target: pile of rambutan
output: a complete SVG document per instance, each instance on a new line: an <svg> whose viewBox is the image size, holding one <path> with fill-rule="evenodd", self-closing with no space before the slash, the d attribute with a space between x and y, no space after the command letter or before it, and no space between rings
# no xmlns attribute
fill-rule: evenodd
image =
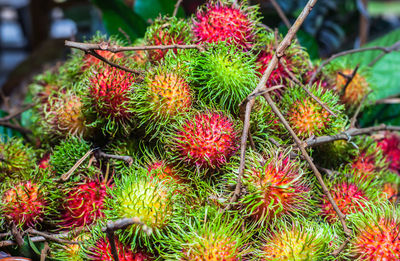
<svg viewBox="0 0 400 261"><path fill-rule="evenodd" d="M26 242L33 231L56 235L61 240L49 241L48 257L54 260L113 260L116 254L120 260L200 260L204 261L279 260L400 260L400 239L399 234L400 134L387 132L374 138L356 137L306 148L316 164L322 171L322 178L338 208L345 216L351 235L344 235L338 216L328 196L299 152L287 130L264 99L257 97L250 118L250 135L243 165L241 151L241 140L243 112L240 107L254 89L269 63L282 37L260 25L261 17L256 6L248 6L245 1L209 0L191 18L159 17L148 29L143 39L137 39L134 45L196 45L200 48L169 49L129 52L94 51L99 55L131 71L106 64L88 53L74 51L66 62L37 76L29 88L34 107L30 111L31 117L29 138L0 138L0 240L14 240L17 230ZM309 87L314 99L301 86L308 83L317 65L297 41L292 41L267 81L267 88L276 87L270 94L297 136L305 142L319 136L340 134L350 126L349 119L363 97L371 88L367 72L359 70L350 83L345 82L353 70L341 65L334 65L323 71ZM113 46L133 46L123 40L98 34L90 42ZM0 241L0 253L20 251L27 246L3 247ZM337 256L332 254L345 241L349 246ZM28 242L40 252L43 244ZM328 112L321 102L332 110L336 116ZM230 202L234 194L237 201ZM235 191L238 181L240 190Z"/></svg>

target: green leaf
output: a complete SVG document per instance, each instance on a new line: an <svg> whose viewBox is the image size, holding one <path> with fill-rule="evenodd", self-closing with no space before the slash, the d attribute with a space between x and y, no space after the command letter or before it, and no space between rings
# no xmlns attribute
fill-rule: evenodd
<svg viewBox="0 0 400 261"><path fill-rule="evenodd" d="M145 21L136 13L132 10L121 0L92 0L93 3L100 9L102 13L103 21L105 27L107 31L110 35L119 35L123 39L125 38L123 34L119 29L122 29L130 38L133 41L138 38L143 37L147 26Z"/></svg>
<svg viewBox="0 0 400 261"><path fill-rule="evenodd" d="M372 126L384 123L383 124L400 126L400 104L381 104L375 105L370 106L363 110L362 115L358 121L362 127Z"/></svg>
<svg viewBox="0 0 400 261"><path fill-rule="evenodd" d="M137 13L146 21L149 19L155 20L160 14L163 15L172 15L175 8L176 0L136 0L135 3L134 7L134 11ZM184 12L181 6L178 10L177 17L184 17Z"/></svg>

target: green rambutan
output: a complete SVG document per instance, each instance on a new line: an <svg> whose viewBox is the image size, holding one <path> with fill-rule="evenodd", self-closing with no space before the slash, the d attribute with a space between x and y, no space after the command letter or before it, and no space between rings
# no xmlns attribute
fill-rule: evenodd
<svg viewBox="0 0 400 261"><path fill-rule="evenodd" d="M262 236L262 243L256 255L258 260L266 261L267 260L278 260L291 261L297 260L301 261L314 260L333 260L334 258L330 256L330 252L332 251L331 242L335 240L335 234L333 230L329 225L324 223L320 224L300 217L290 222L279 222L273 227L271 232Z"/></svg>
<svg viewBox="0 0 400 261"><path fill-rule="evenodd" d="M209 207L205 207L200 210L200 214L196 213L182 219L174 224L173 228L168 236L162 239L161 244L166 246L170 251L161 256L167 260L217 261L221 260L228 261L242 260L249 251L248 242L250 236L250 230L243 231L243 221L238 216L228 215L224 215Z"/></svg>
<svg viewBox="0 0 400 261"><path fill-rule="evenodd" d="M128 133L134 117L133 111L134 105L134 89L135 75L131 73L107 65L102 67L96 67L88 78L87 85L87 100L86 108L91 112L94 110L93 114L100 118L102 120L101 125L104 125L103 132L114 135L121 130L125 133Z"/></svg>
<svg viewBox="0 0 400 261"><path fill-rule="evenodd" d="M194 99L190 83L184 69L179 68L179 65L164 64L148 72L144 84L137 89L138 99L135 112L140 120L140 125L145 125L147 133L153 132L153 138L157 136L160 130L172 122L178 117L181 117L191 109Z"/></svg>
<svg viewBox="0 0 400 261"><path fill-rule="evenodd" d="M23 144L23 139L19 138L11 138L6 141L0 138L0 181L2 182L8 178L14 178L19 176L21 172L31 171L35 165L35 155L33 150L30 146Z"/></svg>
<svg viewBox="0 0 400 261"><path fill-rule="evenodd" d="M239 201L238 207L244 214L261 223L268 222L274 222L278 218L285 216L292 216L298 213L306 213L312 203L310 193L310 182L302 169L302 164L296 160L289 159L288 152L278 151L274 152L266 150L263 155L257 153L249 149L246 159L246 165L242 181L244 192ZM240 159L236 156L225 170L228 180L228 184L236 184L236 178Z"/></svg>
<svg viewBox="0 0 400 261"><path fill-rule="evenodd" d="M249 7L241 2L237 7L231 0L211 0L206 4L199 8L193 19L193 25L192 30L196 39L199 44L225 42L229 44L236 45L246 50L253 48L257 43L261 31L258 25L259 21L258 14L258 7L254 6Z"/></svg>
<svg viewBox="0 0 400 261"><path fill-rule="evenodd" d="M176 44L180 45L189 44L191 41L192 35L190 27L187 21L173 17L158 17L150 27L148 27L144 38L147 45L172 45ZM154 50L148 51L150 61L154 63L162 60L166 54L172 50L159 50ZM176 48L173 52L177 53Z"/></svg>
<svg viewBox="0 0 400 261"><path fill-rule="evenodd" d="M195 84L199 100L204 100L208 103L213 102L219 105L222 108L237 113L239 104L250 94L257 84L258 80L258 76L255 65L255 56L250 53L241 52L235 45L229 45L225 42L221 42L210 46L206 51L200 53L195 57L192 76Z"/></svg>
<svg viewBox="0 0 400 261"><path fill-rule="evenodd" d="M4 189L0 198L0 213L8 222L12 222L18 226L23 227L21 228L35 227L39 226L45 217L46 209L49 203L47 202L45 192L41 183L30 181L23 181L19 182L14 182L14 184L10 183L7 189Z"/></svg>
<svg viewBox="0 0 400 261"><path fill-rule="evenodd" d="M50 165L57 175L61 175L67 172L74 166L76 162L84 156L91 148L91 144L84 140L80 138L71 136L69 139L63 141L57 146L55 146L54 150L50 157ZM87 158L80 166L79 168L86 168L88 160Z"/></svg>
<svg viewBox="0 0 400 261"><path fill-rule="evenodd" d="M218 169L225 165L238 149L238 143L239 133L236 121L235 121L225 113L219 111L209 110L201 111L197 111L190 113L176 125L173 129L167 136L165 140L167 143L167 148L171 156L173 161L181 162L190 167L197 167L203 169Z"/></svg>
<svg viewBox="0 0 400 261"><path fill-rule="evenodd" d="M112 220L123 218L129 218L136 217L154 232L149 236L145 235L139 225L133 225L125 230L127 237L133 237L132 244L138 244L138 239L146 245L149 245L149 239L159 236L162 232L170 223L176 213L176 204L180 197L179 193L174 193L175 187L165 183L154 177L147 176L147 170L130 168L126 170L124 174L119 179L115 179L115 183L112 190L109 191L110 197L106 197L106 217Z"/></svg>
<svg viewBox="0 0 400 261"><path fill-rule="evenodd" d="M354 223L355 235L351 242L349 252L349 256L354 260L400 260L399 216L400 217L399 209L388 203L384 203L379 205L368 205L361 214L361 211L352 217L352 222Z"/></svg>
<svg viewBox="0 0 400 261"><path fill-rule="evenodd" d="M325 135L332 135L342 131L347 123L347 117L343 114L344 106L338 103L338 96L328 90L325 91L314 84L310 91L317 97L327 106L333 111L338 114L338 118L331 115L305 92L302 87L289 88L282 97L281 105L284 106L284 110L286 118L297 135L301 138L307 138L314 135L316 136Z"/></svg>

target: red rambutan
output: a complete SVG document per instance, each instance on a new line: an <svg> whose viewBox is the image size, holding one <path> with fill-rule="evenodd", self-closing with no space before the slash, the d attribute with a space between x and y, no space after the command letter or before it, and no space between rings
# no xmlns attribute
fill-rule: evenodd
<svg viewBox="0 0 400 261"><path fill-rule="evenodd" d="M242 47L245 49L249 49L253 46L256 39L256 21L252 12L252 11L242 5L237 7L228 1L216 0L218 1L211 1L202 8L197 11L193 24L193 32L199 43L214 43L222 41L225 41L229 44L234 44Z"/></svg>
<svg viewBox="0 0 400 261"><path fill-rule="evenodd" d="M7 190L6 190L1 199L0 211L4 216L4 217L10 221L12 221L17 225L19 225L25 228L28 227L34 227L42 221L45 213L45 209L47 205L44 197L38 184L28 181L26 182L22 182Z"/></svg>
<svg viewBox="0 0 400 261"><path fill-rule="evenodd" d="M98 261L113 261L114 259L111 250L111 246L108 240L101 239L96 242L95 246L90 251L89 260ZM116 239L115 243L118 255L120 261L139 261L152 260L150 256L144 253L140 252L136 254L128 247Z"/></svg>
<svg viewBox="0 0 400 261"><path fill-rule="evenodd" d="M396 172L400 175L400 137L398 134L394 133L387 132L386 131L385 136L382 140L378 141L378 146L383 150L383 154L386 158L386 162L387 161L389 165L389 169Z"/></svg>
<svg viewBox="0 0 400 261"><path fill-rule="evenodd" d="M192 166L197 166L201 168L206 168L217 169L226 164L229 159L238 149L238 130L236 129L235 122L227 116L220 112L205 111L196 113L184 120L168 140L171 149L177 159L186 163Z"/></svg>
<svg viewBox="0 0 400 261"><path fill-rule="evenodd" d="M107 189L110 188L110 185L104 182L95 181L91 180L87 180L83 182L83 183L69 189L63 204L62 207L62 221L61 225L64 227L80 227L92 224L95 221L100 218L104 217L103 211L105 198L107 195Z"/></svg>
<svg viewBox="0 0 400 261"><path fill-rule="evenodd" d="M332 197L341 211L345 215L354 213L361 212L363 207L365 206L364 201L369 200L364 190L360 188L355 184L347 182L342 182L332 186L332 188L330 189ZM337 221L337 215L331 204L326 196L324 196L321 203L322 211L323 216L327 219L328 222L333 223Z"/></svg>

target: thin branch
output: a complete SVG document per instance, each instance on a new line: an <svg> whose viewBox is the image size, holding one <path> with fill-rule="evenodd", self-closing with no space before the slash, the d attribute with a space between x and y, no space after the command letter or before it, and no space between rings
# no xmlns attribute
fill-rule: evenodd
<svg viewBox="0 0 400 261"><path fill-rule="evenodd" d="M56 242L62 244L78 244L81 242L67 240L60 238L60 234L51 234L35 230L35 229L30 228L25 231L25 233L26 233L38 236L41 236L48 240Z"/></svg>
<svg viewBox="0 0 400 261"><path fill-rule="evenodd" d="M201 45L181 45L177 44L169 45L165 45L143 46L133 46L123 47L125 46L112 45L106 42L98 43L100 44L90 43L86 43L70 41L66 40L64 45L67 47L78 49L86 52L90 51L99 50L104 50L109 51L115 53L129 51L153 50L157 50L178 49L197 49L202 52L205 48Z"/></svg>
<svg viewBox="0 0 400 261"><path fill-rule="evenodd" d="M102 61L114 67L124 71L132 73L138 75L142 73L142 72L137 70L131 69L122 65L117 64L111 61L100 55L95 51L94 50L90 50L85 52L86 53L93 56Z"/></svg>
<svg viewBox="0 0 400 261"><path fill-rule="evenodd" d="M375 104L400 104L400 98L383 98L385 99L380 99L376 101L375 100Z"/></svg>
<svg viewBox="0 0 400 261"><path fill-rule="evenodd" d="M107 158L119 160L125 161L130 167L133 163L133 158L129 156L124 156L118 155L108 154L100 150L99 149L96 153L97 156L103 158Z"/></svg>
<svg viewBox="0 0 400 261"><path fill-rule="evenodd" d="M305 143L305 147L307 148L312 147L323 144L332 142L338 140L348 140L352 137L354 136L365 135L370 135L375 132L384 131L400 131L400 126L388 126L384 124L379 125L371 127L361 128L352 128L340 133L335 135L328 136L310 137L312 138L306 140Z"/></svg>
<svg viewBox="0 0 400 261"><path fill-rule="evenodd" d="M49 250L50 250L48 242L46 241L44 244L44 246L42 250L41 251L40 257L40 261L45 261Z"/></svg>
<svg viewBox="0 0 400 261"><path fill-rule="evenodd" d="M344 86L340 92L340 97L343 97L344 96L348 86L349 86L352 81L357 73L358 69L359 69L359 65L357 65L353 71L351 75L346 75L341 72L339 72L343 77L347 78L347 80Z"/></svg>
<svg viewBox="0 0 400 261"><path fill-rule="evenodd" d="M172 17L176 17L177 14L180 6L183 1L184 0L177 0L177 2L176 2L172 16Z"/></svg>
<svg viewBox="0 0 400 261"><path fill-rule="evenodd" d="M14 222L12 222L11 227L11 233L16 242L18 246L22 246L24 244L24 240L20 230L17 228Z"/></svg>
<svg viewBox="0 0 400 261"><path fill-rule="evenodd" d="M18 116L24 112L28 110L34 106L34 104L29 104L24 107L25 108L20 109L15 112L8 115L2 118L0 118L0 122L3 121L8 121Z"/></svg>
<svg viewBox="0 0 400 261"><path fill-rule="evenodd" d="M61 175L60 180L63 181L67 181L76 169L90 156L93 152L94 151L98 149L99 148L95 148L90 150L83 156L74 164L69 171Z"/></svg>
<svg viewBox="0 0 400 261"><path fill-rule="evenodd" d="M64 238L68 238L71 236L71 232L68 233L56 234L50 236L49 238L48 234L46 234L46 237L42 236L40 236L30 237L30 241L35 242L33 243L39 242L43 242L48 240L52 240L56 238L59 240ZM13 240L3 240L5 241L0 241L0 247L13 246L17 245L17 242ZM65 240L67 241L63 241L64 243L71 244L78 244L78 242L71 241Z"/></svg>
<svg viewBox="0 0 400 261"><path fill-rule="evenodd" d="M305 159L313 171L318 181L321 186L324 193L328 198L329 201L337 214L343 228L344 232L347 236L350 235L350 231L347 227L345 220L345 215L341 212L325 184L320 173L307 152L304 147L302 142L295 133L286 120L280 111L277 107L268 93L265 93L264 97L270 106L273 111L287 130L288 130L291 136L292 136Z"/></svg>
<svg viewBox="0 0 400 261"><path fill-rule="evenodd" d="M32 134L32 131L31 130L18 125L13 124L8 122L0 122L0 126L2 126L13 129L21 133L26 135L31 134Z"/></svg>
<svg viewBox="0 0 400 261"><path fill-rule="evenodd" d="M350 241L350 238L348 237L347 236L345 240L339 248L334 251L333 251L331 255L335 257L336 257L345 249L347 245Z"/></svg>
<svg viewBox="0 0 400 261"><path fill-rule="evenodd" d="M325 66L333 60L339 57L355 53L361 52L378 50L384 52L368 65L373 66L376 62L386 54L390 53L391 52L396 51L400 49L400 41L396 42L396 43L389 47L375 46L362 48L347 50L333 55L327 59L322 62L321 64L313 74L311 78L310 77L309 85L312 85L324 66Z"/></svg>

